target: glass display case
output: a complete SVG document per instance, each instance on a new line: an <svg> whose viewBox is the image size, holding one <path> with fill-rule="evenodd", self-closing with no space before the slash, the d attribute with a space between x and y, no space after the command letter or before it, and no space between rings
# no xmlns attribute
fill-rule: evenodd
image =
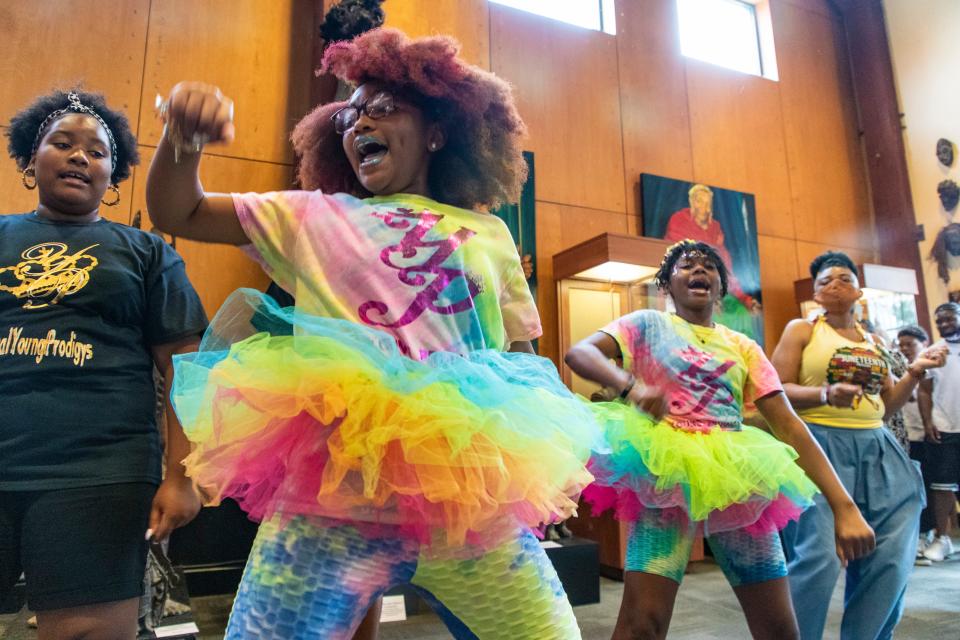
<svg viewBox="0 0 960 640"><path fill-rule="evenodd" d="M559 253L554 257L554 276L558 286L560 354L565 353L574 344L619 317L635 310L648 308L665 309L668 301L657 289L653 282L653 277L669 244L663 240L615 234L604 234ZM600 387L577 376L560 361L560 369L563 380L572 390L588 398L602 393Z"/></svg>

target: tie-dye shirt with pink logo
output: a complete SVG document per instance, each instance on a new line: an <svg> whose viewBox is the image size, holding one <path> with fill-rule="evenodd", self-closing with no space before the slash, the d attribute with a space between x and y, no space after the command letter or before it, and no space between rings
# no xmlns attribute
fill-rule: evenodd
<svg viewBox="0 0 960 640"><path fill-rule="evenodd" d="M718 324L711 328L690 324L674 314L651 310L641 310L622 317L601 330L617 340L623 355L624 367L643 383L663 390L667 404L667 420L676 427L687 430L704 431L717 426L734 430L741 428L744 406L751 406L755 400L783 390L777 373L757 343L744 335Z"/></svg>
<svg viewBox="0 0 960 640"><path fill-rule="evenodd" d="M425 197L403 194L362 200L346 194L325 194L318 191L288 191L267 193L233 194L235 209L251 244L246 249L280 287L295 296L299 312L353 321L391 333L405 354L419 360L436 351L464 353L481 349L505 350L513 342L532 340L541 334L540 320L521 266L517 249L505 224L498 217L441 204Z"/></svg>

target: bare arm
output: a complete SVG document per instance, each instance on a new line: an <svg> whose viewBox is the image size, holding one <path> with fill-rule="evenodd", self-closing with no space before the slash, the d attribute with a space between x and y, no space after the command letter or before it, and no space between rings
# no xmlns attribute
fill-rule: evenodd
<svg viewBox="0 0 960 640"><path fill-rule="evenodd" d="M806 426L794 412L782 393L774 393L756 401L757 407L767 421L775 437L794 448L798 455L797 463L821 491L834 513L837 554L844 566L850 561L870 552L875 547L875 536L837 476L831 464Z"/></svg>
<svg viewBox="0 0 960 640"><path fill-rule="evenodd" d="M166 425L165 442L166 471L164 479L154 499L150 519L150 527L155 537L163 540L175 529L188 523L198 514L201 505L200 498L186 474L182 461L190 452L190 444L174 411L170 401L174 372L172 364L172 355L180 353L189 353L197 350L199 343L198 337L193 337L178 342L152 347L152 353L155 365L163 375L165 387L165 421Z"/></svg>
<svg viewBox="0 0 960 640"><path fill-rule="evenodd" d="M787 397L794 408L799 409L821 406L822 392L820 387L809 387L798 384L799 375L803 351L809 342L812 332L811 324L799 318L790 322L785 328L780 341L777 345L771 358L771 362L775 368L782 383Z"/></svg>
<svg viewBox="0 0 960 640"><path fill-rule="evenodd" d="M565 356L564 361L574 372L586 379L619 391L625 389L632 379L630 374L611 361L622 356L618 343L608 334L601 332L597 332L573 346Z"/></svg>
<svg viewBox="0 0 960 640"><path fill-rule="evenodd" d="M941 345L925 348L908 367L908 374L895 383L893 376L888 376L881 394L885 407L885 420L891 415L903 407L911 396L918 383L924 376L926 370L943 366L947 353L946 347Z"/></svg>
<svg viewBox="0 0 960 640"><path fill-rule="evenodd" d="M239 222L231 197L225 194L205 193L199 178L200 153L182 150L176 153L170 132L177 131L179 139L229 143L233 140L232 101L222 95L216 87L199 83L179 83L171 92L166 113L166 126L150 167L146 188L147 209L151 219L158 229L171 234L193 240L241 245L249 242Z"/></svg>
<svg viewBox="0 0 960 640"><path fill-rule="evenodd" d="M597 332L573 346L564 359L566 364L576 373L582 377L619 392L627 391L626 400L641 410L659 420L666 413L666 404L661 391L635 380L631 374L615 364L612 360L621 358L622 354L618 343L609 334Z"/></svg>
<svg viewBox="0 0 960 640"><path fill-rule="evenodd" d="M933 403L932 396L934 381L929 377L920 382L917 398L919 410L923 424L927 440L936 443L940 443L940 435L939 431L933 423L932 416Z"/></svg>

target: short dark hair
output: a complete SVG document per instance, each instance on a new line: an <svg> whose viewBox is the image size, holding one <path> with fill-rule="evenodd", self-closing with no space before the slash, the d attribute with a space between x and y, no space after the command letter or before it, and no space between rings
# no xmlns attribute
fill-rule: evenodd
<svg viewBox="0 0 960 640"><path fill-rule="evenodd" d="M902 328L898 333L898 338L906 336L914 337L916 339L921 342L929 342L929 336L925 330L921 327L916 325L909 325Z"/></svg>
<svg viewBox="0 0 960 640"><path fill-rule="evenodd" d="M701 253L714 263L719 275L721 283L721 294L726 295L728 291L729 272L718 252L709 244L688 239L676 243L668 248L655 276L655 282L660 290L669 291L670 276L678 260L686 253Z"/></svg>
<svg viewBox="0 0 960 640"><path fill-rule="evenodd" d="M938 314L943 311L951 311L956 314L960 316L960 304L950 301L952 302L947 302L940 305L935 309L935 314Z"/></svg>
<svg viewBox="0 0 960 640"><path fill-rule="evenodd" d="M68 92L61 90L56 90L34 100L31 104L14 115L7 130L9 155L16 160L19 169L24 170L30 163L41 124L53 112L67 107L69 103ZM112 159L114 164L111 179L111 184L118 184L130 176L130 167L139 163L139 157L136 140L126 117L122 112L111 110L107 105L103 95L74 89L81 102L95 111L100 116L110 129L116 145L116 157Z"/></svg>
<svg viewBox="0 0 960 640"><path fill-rule="evenodd" d="M814 259L810 264L810 273L812 278L816 279L820 272L829 267L840 267L849 269L853 274L857 275L857 270L856 266L849 256L843 252L831 251L827 251Z"/></svg>

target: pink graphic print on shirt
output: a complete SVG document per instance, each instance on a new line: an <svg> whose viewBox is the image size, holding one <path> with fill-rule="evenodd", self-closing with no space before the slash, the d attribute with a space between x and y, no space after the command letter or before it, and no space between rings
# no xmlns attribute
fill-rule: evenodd
<svg viewBox="0 0 960 640"><path fill-rule="evenodd" d="M389 320L390 307L385 301L370 300L363 303L358 310L359 317L369 325L397 329L412 323L426 311L451 315L473 308L475 298L481 291L480 284L462 269L443 265L453 253L477 233L465 227L461 227L448 237L437 240L425 240L426 236L445 216L426 211L418 214L407 208L399 208L396 212L373 213L389 227L406 231L400 242L386 247L380 253L380 262L397 271L397 279L405 285L412 287L423 287L405 311L393 320ZM438 304L439 299L445 290L459 279L463 279L467 288L467 295L463 299L447 304ZM397 259L410 260L419 257L420 250L433 250L424 254L422 263L405 266L397 263Z"/></svg>

